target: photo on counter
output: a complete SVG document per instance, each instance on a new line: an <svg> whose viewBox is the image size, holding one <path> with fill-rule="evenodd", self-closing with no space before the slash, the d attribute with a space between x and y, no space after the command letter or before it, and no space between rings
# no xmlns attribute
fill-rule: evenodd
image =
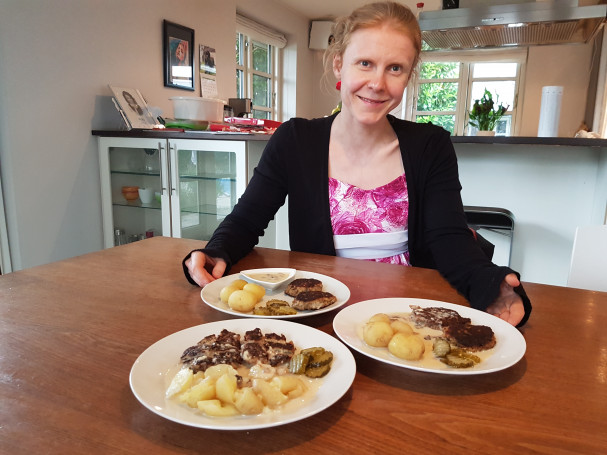
<svg viewBox="0 0 607 455"><path fill-rule="evenodd" d="M188 90L194 90L194 30L190 28L183 26L164 20L163 27L164 86L173 87Z"/></svg>
<svg viewBox="0 0 607 455"><path fill-rule="evenodd" d="M152 128L158 123L150 112L146 102L138 89L109 85L114 97L115 102L124 119L127 124L128 129L148 129Z"/></svg>

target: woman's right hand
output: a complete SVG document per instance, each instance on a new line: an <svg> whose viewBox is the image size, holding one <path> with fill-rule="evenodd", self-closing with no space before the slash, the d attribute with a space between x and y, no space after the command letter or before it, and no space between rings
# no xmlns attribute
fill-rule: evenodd
<svg viewBox="0 0 607 455"><path fill-rule="evenodd" d="M191 278L201 287L203 287L213 281L222 277L225 272L227 264L224 259L210 257L199 251L194 251L189 258L184 262L189 272Z"/></svg>

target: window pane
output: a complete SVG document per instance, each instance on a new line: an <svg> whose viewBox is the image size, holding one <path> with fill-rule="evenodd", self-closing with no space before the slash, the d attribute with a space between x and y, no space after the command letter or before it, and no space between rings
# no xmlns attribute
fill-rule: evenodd
<svg viewBox="0 0 607 455"><path fill-rule="evenodd" d="M454 129L455 121L455 115L420 115L416 116L416 123L431 123L435 125L442 126L446 130L453 133Z"/></svg>
<svg viewBox="0 0 607 455"><path fill-rule="evenodd" d="M475 63L473 66L473 78L503 77L516 77L517 65L518 65L515 61L510 63Z"/></svg>
<svg viewBox="0 0 607 455"><path fill-rule="evenodd" d="M450 78L458 78L460 66L458 62L424 62L421 67L420 72L420 78L425 79Z"/></svg>
<svg viewBox="0 0 607 455"><path fill-rule="evenodd" d="M485 88L491 92L495 105L498 106L501 103L508 106L510 111L514 105L514 99L515 81L493 81L495 82L482 81L478 82L473 82L471 97L469 105L471 108L475 100L482 98Z"/></svg>
<svg viewBox="0 0 607 455"><path fill-rule="evenodd" d="M255 41L252 42L253 48L252 48L253 70L259 71L267 73L271 73L271 67L269 45Z"/></svg>
<svg viewBox="0 0 607 455"><path fill-rule="evenodd" d="M270 119L270 112L254 109L253 108L252 113L253 118L260 119Z"/></svg>
<svg viewBox="0 0 607 455"><path fill-rule="evenodd" d="M241 34L237 33L236 36L236 64L239 65L243 65L244 63L243 55L244 47L244 36Z"/></svg>
<svg viewBox="0 0 607 455"><path fill-rule="evenodd" d="M419 111L453 111L456 109L457 97L458 83L423 83L425 84L420 84L417 105L416 109Z"/></svg>
<svg viewBox="0 0 607 455"><path fill-rule="evenodd" d="M241 70L236 70L236 97L239 98L244 98L244 78L243 71Z"/></svg>
<svg viewBox="0 0 607 455"><path fill-rule="evenodd" d="M265 77L253 74L253 93L252 102L254 105L266 107L271 107L270 100L271 89L270 84L270 79Z"/></svg>

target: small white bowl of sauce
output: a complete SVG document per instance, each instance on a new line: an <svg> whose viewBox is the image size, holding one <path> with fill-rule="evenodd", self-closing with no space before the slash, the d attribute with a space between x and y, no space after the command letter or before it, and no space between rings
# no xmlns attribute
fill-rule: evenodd
<svg viewBox="0 0 607 455"><path fill-rule="evenodd" d="M291 268L262 268L260 269L253 269L241 271L240 274L244 279L250 282L258 284L268 289L275 289L282 285L294 277L296 270Z"/></svg>

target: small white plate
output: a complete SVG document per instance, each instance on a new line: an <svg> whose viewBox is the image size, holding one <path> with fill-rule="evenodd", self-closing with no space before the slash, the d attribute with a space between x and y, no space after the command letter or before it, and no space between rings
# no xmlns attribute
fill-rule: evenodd
<svg viewBox="0 0 607 455"><path fill-rule="evenodd" d="M324 332L305 325L287 321L273 320L233 319L205 324L185 329L159 340L144 351L135 362L130 373L130 386L137 399L147 408L156 414L169 420L193 427L221 430L247 430L272 427L289 423L304 419L320 412L334 404L348 391L355 377L356 367L354 357L348 348L336 338ZM322 382L313 396L306 402L290 411L276 411L266 414L251 416L219 417L209 417L173 400L165 398L165 392L172 379L168 373L174 370L184 350L194 345L206 336L219 333L225 329L241 334L259 327L263 333L273 332L284 335L300 349L319 346L331 351L334 357L330 372L323 378L317 380Z"/></svg>
<svg viewBox="0 0 607 455"><path fill-rule="evenodd" d="M286 319L291 319L312 316L332 311L343 306L350 299L350 291L346 285L339 281L331 277L317 273L297 270L293 279L304 278L314 278L320 280L323 284L323 291L333 294L338 300L333 304L318 310L310 310L298 311L297 314L274 316L256 315L252 312L246 313L240 312L233 310L225 303L221 301L220 296L221 289L240 278L240 274L235 274L224 277L214 281L204 287L201 292L201 298L207 305L219 311L240 317L255 318ZM279 299L292 303L293 297L284 294L285 284L283 285L273 290L267 290L266 294L258 305L262 305L270 299Z"/></svg>
<svg viewBox="0 0 607 455"><path fill-rule="evenodd" d="M258 269L253 269L241 271L240 274L246 281L258 284L269 290L275 289L286 283L294 277L296 270L291 268L262 268ZM253 278L262 274L276 274L278 273L286 274L285 278L279 281L270 281Z"/></svg>
<svg viewBox="0 0 607 455"><path fill-rule="evenodd" d="M439 301L413 298L385 298L359 302L341 310L334 319L333 324L334 329L339 338L352 348L367 356L382 362L409 369L434 373L457 375L472 375L489 373L505 369L517 363L524 356L526 349L526 343L524 337L516 328L500 318L478 310L463 306ZM461 369L451 368L438 361L432 362L431 366L423 365L418 361L409 361L401 359L391 354L387 348L378 348L367 345L362 338L362 328L370 317L378 313L411 313L410 305L417 305L423 308L432 307L440 307L455 310L463 317L470 318L473 324L490 326L494 332L497 341L489 356L478 364L471 368Z"/></svg>

